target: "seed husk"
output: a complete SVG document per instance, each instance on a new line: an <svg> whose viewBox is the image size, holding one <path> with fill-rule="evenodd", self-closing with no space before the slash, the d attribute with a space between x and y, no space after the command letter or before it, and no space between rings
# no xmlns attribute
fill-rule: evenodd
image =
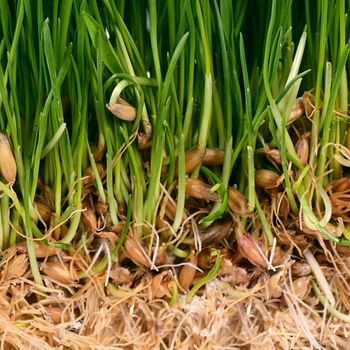
<svg viewBox="0 0 350 350"><path fill-rule="evenodd" d="M201 164L205 153L205 149L202 149L204 148L198 146L194 146L185 153L185 172L186 174L191 173L195 168ZM176 173L177 175L178 170L177 168Z"/></svg>
<svg viewBox="0 0 350 350"><path fill-rule="evenodd" d="M252 264L256 266L267 267L267 262L266 257L263 257L262 252L258 244L258 243L254 238L247 234L240 234L237 239L237 245L239 250L243 257L244 257L249 260Z"/></svg>
<svg viewBox="0 0 350 350"><path fill-rule="evenodd" d="M293 123L296 120L303 116L305 113L304 98L302 97L298 97L300 98L297 98L293 106L287 122L287 125L289 125Z"/></svg>
<svg viewBox="0 0 350 350"><path fill-rule="evenodd" d="M206 183L202 181L197 179L187 178L186 181L185 193L188 195L193 197L199 199L210 201L216 201L218 200L218 196L215 192L211 192L210 190L212 186L211 186Z"/></svg>
<svg viewBox="0 0 350 350"><path fill-rule="evenodd" d="M115 232L111 231L101 231L95 234L97 235L97 236L102 238L103 239L107 239L109 242L110 247L115 247L115 244L116 246L118 240L118 236Z"/></svg>
<svg viewBox="0 0 350 350"><path fill-rule="evenodd" d="M13 155L11 146L7 136L5 134L1 133L0 134L0 172L7 183L11 186L15 183L16 179L17 167L15 159Z"/></svg>
<svg viewBox="0 0 350 350"><path fill-rule="evenodd" d="M110 231L114 233L119 235L120 234L121 234L124 228L125 224L125 222L121 221L116 225L110 225L107 227L108 231Z"/></svg>
<svg viewBox="0 0 350 350"><path fill-rule="evenodd" d="M136 264L136 265L149 268L150 266L150 262L148 258L147 260L146 254L137 238L133 236L129 237L127 237L124 243L124 249L126 256Z"/></svg>
<svg viewBox="0 0 350 350"><path fill-rule="evenodd" d="M291 271L293 276L298 277L302 277L310 275L312 271L310 266L308 263L301 261L296 261L291 267Z"/></svg>
<svg viewBox="0 0 350 350"><path fill-rule="evenodd" d="M198 258L198 267L200 267L202 269L211 269L215 262L215 258L212 254L212 249L210 248L206 248L199 253Z"/></svg>
<svg viewBox="0 0 350 350"><path fill-rule="evenodd" d="M188 265L184 265L181 270L178 279L180 285L183 290L187 291L191 285L194 279L196 273L196 269L193 267ZM193 264L191 265L197 266L198 260L198 256L193 252L191 252L191 253L187 261L187 262Z"/></svg>
<svg viewBox="0 0 350 350"><path fill-rule="evenodd" d="M51 279L57 282L70 285L71 284L78 280L78 276L77 271L73 268L69 268L69 266L65 263L56 260L52 260L43 264L41 268L42 272Z"/></svg>
<svg viewBox="0 0 350 350"><path fill-rule="evenodd" d="M292 284L293 288L293 294L301 300L304 300L308 295L310 291L311 287L311 283L312 277L310 276L306 276L308 277L300 277L294 280L293 280Z"/></svg>
<svg viewBox="0 0 350 350"><path fill-rule="evenodd" d="M88 167L85 172L83 176L82 183L85 185L93 183L93 182L95 179L95 175L93 170L92 167ZM105 167L102 163L98 162L96 165L97 170L100 177L102 180L105 176L106 172Z"/></svg>
<svg viewBox="0 0 350 350"><path fill-rule="evenodd" d="M170 297L171 293L170 282L173 281L173 277L172 273L168 270L169 271L164 271L158 274L152 278L151 289L153 298L157 298Z"/></svg>
<svg viewBox="0 0 350 350"><path fill-rule="evenodd" d="M108 209L108 203L103 201L100 196L97 201L94 205L95 207L95 212L96 210L97 214L102 215L106 214L106 213Z"/></svg>
<svg viewBox="0 0 350 350"><path fill-rule="evenodd" d="M303 95L303 102L305 113L305 115L309 118L311 118L313 115L316 109L315 104L315 98L310 92L306 91L305 91Z"/></svg>
<svg viewBox="0 0 350 350"><path fill-rule="evenodd" d="M143 132L139 132L137 136L138 138L138 148L141 150L145 150L150 148L151 146L151 134L149 135Z"/></svg>
<svg viewBox="0 0 350 350"><path fill-rule="evenodd" d="M264 189L268 189L275 188L279 186L281 182L281 176L276 173L273 171L265 169L263 169L255 171L255 181L257 186Z"/></svg>
<svg viewBox="0 0 350 350"><path fill-rule="evenodd" d="M24 275L28 268L28 258L26 254L17 254L12 257L8 263L5 271L3 275L3 280L7 281L12 279L16 279L19 278Z"/></svg>
<svg viewBox="0 0 350 350"><path fill-rule="evenodd" d="M68 312L66 311L64 311L64 309L58 306L48 306L45 308L45 312L49 318L52 322L52 323L56 325L57 324L69 322L71 319Z"/></svg>
<svg viewBox="0 0 350 350"><path fill-rule="evenodd" d="M248 284L250 279L248 274L246 270L233 264L233 263L230 258L224 257L223 257L222 261L222 265L220 270L219 273L219 277L223 280L233 285L244 285Z"/></svg>
<svg viewBox="0 0 350 350"><path fill-rule="evenodd" d="M82 220L85 228L88 232L93 233L97 231L97 223L95 211L93 207L91 205L88 196L83 202L83 208L85 208L85 209L82 213Z"/></svg>
<svg viewBox="0 0 350 350"><path fill-rule="evenodd" d="M157 215L156 222L156 226L159 231L160 235L165 239L169 238L171 235L170 225L167 221L163 220L158 216Z"/></svg>
<svg viewBox="0 0 350 350"><path fill-rule="evenodd" d="M98 143L92 146L92 153L95 161L97 162L101 162L105 155L106 151L106 147L105 143Z"/></svg>
<svg viewBox="0 0 350 350"><path fill-rule="evenodd" d="M205 151L202 161L202 164L211 166L222 165L224 161L224 158L225 154L224 150L215 148L206 148Z"/></svg>
<svg viewBox="0 0 350 350"><path fill-rule="evenodd" d="M167 198L165 198L164 201L166 201L165 208L165 215L169 220L173 221L175 220L176 212L177 209L176 208L177 204L175 200ZM188 217L188 216L185 209L182 215L182 222L186 220Z"/></svg>
<svg viewBox="0 0 350 350"><path fill-rule="evenodd" d="M133 280L131 273L130 273L129 269L122 267L116 264L114 264L110 272L110 278L112 278L114 282L117 286L124 285L131 285L131 284Z"/></svg>
<svg viewBox="0 0 350 350"><path fill-rule="evenodd" d="M137 134L138 142L138 148L141 150L145 150L150 148L152 144L152 125L150 121L145 119L142 120L143 131L139 131Z"/></svg>
<svg viewBox="0 0 350 350"><path fill-rule="evenodd" d="M50 220L52 211L50 207L44 203L40 201L36 201L35 204L36 209L39 215L40 219L46 223L48 223Z"/></svg>
<svg viewBox="0 0 350 350"><path fill-rule="evenodd" d="M35 256L38 258L44 258L52 256L57 254L60 250L60 249L50 246L48 246L36 241L33 242L35 252ZM15 248L17 252L22 253L27 253L27 244L26 242L23 242L16 244Z"/></svg>
<svg viewBox="0 0 350 350"><path fill-rule="evenodd" d="M247 209L247 200L245 196L238 190L232 187L229 187L228 192L228 204L231 211L236 214L244 216L248 215L249 213Z"/></svg>
<svg viewBox="0 0 350 350"><path fill-rule="evenodd" d="M278 211L278 217L284 221L286 221L288 216L290 212L290 204L288 198L285 193L279 192L278 192L275 197L276 199L276 203Z"/></svg>
<svg viewBox="0 0 350 350"><path fill-rule="evenodd" d="M135 120L136 116L136 109L126 101L118 96L116 103L108 103L106 106L112 114L121 119L125 121L131 121Z"/></svg>
<svg viewBox="0 0 350 350"><path fill-rule="evenodd" d="M202 245L202 247L206 247L211 244L215 242L218 242L225 238L230 234L232 227L232 221L230 220L217 220L208 227L203 230L199 230L199 234L201 239Z"/></svg>
<svg viewBox="0 0 350 350"><path fill-rule="evenodd" d="M298 141L295 147L296 151L296 152L301 163L301 164L305 166L307 164L309 156L309 138L310 132L305 132Z"/></svg>
<svg viewBox="0 0 350 350"><path fill-rule="evenodd" d="M40 189L40 194L35 198L39 201L40 201L45 204L52 209L50 210L53 211L55 207L55 194L53 190L40 179L39 178L37 183L38 187L39 191Z"/></svg>
<svg viewBox="0 0 350 350"><path fill-rule="evenodd" d="M281 159L282 159L281 155L281 151L277 149L269 149L265 151L267 158L274 163L278 165L282 164L281 163Z"/></svg>
<svg viewBox="0 0 350 350"><path fill-rule="evenodd" d="M283 291L280 285L281 279L283 277L284 271L280 271L272 276L269 280L268 285L268 289L269 297L272 298L280 298L283 292Z"/></svg>
<svg viewBox="0 0 350 350"><path fill-rule="evenodd" d="M166 247L164 246L160 246L157 251L155 263L157 266L162 265L164 265L168 263L168 255L166 251Z"/></svg>
<svg viewBox="0 0 350 350"><path fill-rule="evenodd" d="M272 263L273 266L279 266L284 264L290 259L292 251L292 246L286 251L284 251L281 247L277 246L274 251Z"/></svg>

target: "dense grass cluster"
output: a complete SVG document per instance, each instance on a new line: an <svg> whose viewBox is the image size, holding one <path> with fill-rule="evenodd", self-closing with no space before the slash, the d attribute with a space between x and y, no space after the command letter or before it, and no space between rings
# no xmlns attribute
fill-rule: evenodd
<svg viewBox="0 0 350 350"><path fill-rule="evenodd" d="M36 1L0 1L0 191L0 249L3 253L2 281L27 278L38 286L63 290L67 298L95 278L100 278L106 293L118 298L128 297L148 280L151 298L164 299L170 305L176 305L180 294L185 294L188 303L203 286L216 277L224 281L227 293L245 298L244 290L268 283L272 297L279 299L282 280L290 273L293 293L310 305L317 299L333 314L348 322L348 305L339 305L330 270L340 271L336 261L345 261L350 254L350 178L347 170L350 165L349 100L349 25L347 15L349 4L346 0L306 2L200 0L96 1L92 0ZM342 280L345 300L349 292L349 271L337 276Z"/></svg>

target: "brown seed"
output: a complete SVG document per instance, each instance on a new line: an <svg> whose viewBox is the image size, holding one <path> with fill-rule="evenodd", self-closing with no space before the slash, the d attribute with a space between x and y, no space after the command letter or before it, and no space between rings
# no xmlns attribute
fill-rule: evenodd
<svg viewBox="0 0 350 350"><path fill-rule="evenodd" d="M119 221L117 225L111 225L107 227L108 229L108 231L110 231L116 234L121 234L124 228L125 224L125 222L121 221Z"/></svg>
<svg viewBox="0 0 350 350"><path fill-rule="evenodd" d="M288 119L287 125L289 125L304 115L305 111L304 102L303 97L298 97L300 98L297 98L294 104L291 112Z"/></svg>
<svg viewBox="0 0 350 350"><path fill-rule="evenodd" d="M57 254L60 250L60 249L50 246L48 246L36 241L33 242L35 253L36 258L44 258L52 256ZM23 242L16 244L15 248L17 252L22 253L27 253L27 244L26 242Z"/></svg>
<svg viewBox="0 0 350 350"><path fill-rule="evenodd" d="M215 222L210 225L210 226L203 230L199 230L199 233L203 248L204 247L205 247L211 244L211 243L215 243L220 241L225 238L230 234L232 227L232 221L230 220L216 220Z"/></svg>
<svg viewBox="0 0 350 350"><path fill-rule="evenodd" d="M110 272L110 278L112 278L114 282L117 286L124 285L129 285L132 283L133 279L129 270L126 268L119 266L116 264L114 264Z"/></svg>
<svg viewBox="0 0 350 350"><path fill-rule="evenodd" d="M310 275L312 270L311 269L310 265L308 263L301 261L296 261L291 267L291 271L293 276L300 277L302 277Z"/></svg>
<svg viewBox="0 0 350 350"><path fill-rule="evenodd" d="M95 175L93 170L92 167L88 167L85 172L83 176L82 183L85 185L93 183L93 182L95 179ZM96 165L97 170L100 177L102 179L105 177L106 173L106 171L104 166L102 163L98 162Z"/></svg>
<svg viewBox="0 0 350 350"><path fill-rule="evenodd" d="M45 312L46 314L52 322L54 325L59 324L63 322L64 323L71 321L71 318L68 312L62 308L57 306L48 306L45 308Z"/></svg>
<svg viewBox="0 0 350 350"><path fill-rule="evenodd" d="M254 238L247 234L241 234L237 239L237 245L239 250L241 254L253 264L257 266L267 267L267 261L266 257L264 257L262 252L259 246L257 241Z"/></svg>
<svg viewBox="0 0 350 350"><path fill-rule="evenodd" d="M225 152L221 149L210 148L206 148L205 151L202 161L202 164L212 166L218 165L222 165L224 161Z"/></svg>
<svg viewBox="0 0 350 350"><path fill-rule="evenodd" d="M305 132L298 141L295 147L296 151L296 152L301 163L301 164L305 166L307 164L309 155L309 138L310 132Z"/></svg>
<svg viewBox="0 0 350 350"><path fill-rule="evenodd" d="M186 174L191 173L195 168L201 164L205 153L205 149L202 149L204 148L198 146L194 146L185 153L185 172ZM177 168L176 173L179 172Z"/></svg>
<svg viewBox="0 0 350 350"><path fill-rule="evenodd" d="M28 258L26 254L22 254L18 255L14 255L9 261L6 268L4 273L3 278L6 281L19 278L24 275L28 268Z"/></svg>
<svg viewBox="0 0 350 350"><path fill-rule="evenodd" d="M182 268L178 278L179 283L182 289L186 291L188 290L192 283L196 273L196 269L193 267L188 265L184 265ZM187 261L187 262L193 264L191 265L197 266L198 260L198 256L193 252L192 252L189 257Z"/></svg>
<svg viewBox="0 0 350 350"><path fill-rule="evenodd" d="M149 268L150 266L150 262L140 243L137 239L138 238L131 236L133 237L127 237L124 243L124 250L127 257L133 261L136 265Z"/></svg>
<svg viewBox="0 0 350 350"><path fill-rule="evenodd" d="M281 151L277 149L267 149L265 152L266 155L269 160L278 165L282 164L281 163Z"/></svg>
<svg viewBox="0 0 350 350"><path fill-rule="evenodd" d="M221 268L219 272L219 276L221 279L234 285L238 285L241 284L245 285L249 283L250 279L248 274L246 270L233 264L233 263L229 258L223 257L222 259L222 263Z"/></svg>
<svg viewBox="0 0 350 350"><path fill-rule="evenodd" d="M118 96L116 103L109 103L105 106L117 117L125 121L131 121L135 120L136 116L136 109L126 101Z"/></svg>
<svg viewBox="0 0 350 350"><path fill-rule="evenodd" d="M156 298L170 297L172 293L171 294L170 282L174 280L173 279L172 273L168 270L169 271L164 271L160 273L153 277L151 285L151 289L153 297Z"/></svg>
<svg viewBox="0 0 350 350"><path fill-rule="evenodd" d="M279 192L275 196L278 213L279 218L283 220L284 221L286 221L290 212L290 204L288 198L285 193Z"/></svg>
<svg viewBox="0 0 350 350"><path fill-rule="evenodd" d="M37 195L38 202L39 201L45 204L49 207L50 207L51 211L53 211L55 207L55 194L53 190L48 186L40 179L38 179L37 185L40 192L41 193Z"/></svg>
<svg viewBox="0 0 350 350"><path fill-rule="evenodd" d="M151 142L147 135L145 133L141 132L139 132L137 136L138 136L138 148L141 150L145 150L150 148L151 146Z"/></svg>
<svg viewBox="0 0 350 350"><path fill-rule="evenodd" d="M107 239L109 242L109 244L112 249L115 247L118 240L118 237L116 233L112 231L101 231L96 233L97 236L102 238L103 239Z"/></svg>
<svg viewBox="0 0 350 350"><path fill-rule="evenodd" d="M35 204L36 209L39 215L40 219L46 223L47 223L50 221L51 217L51 212L52 214L51 208L47 205L40 201L36 201Z"/></svg>
<svg viewBox="0 0 350 350"><path fill-rule="evenodd" d="M185 190L186 194L195 198L210 201L217 201L218 199L218 195L214 192L209 191L213 187L209 185L200 180L196 179L187 178L186 181L186 185Z"/></svg>
<svg viewBox="0 0 350 350"><path fill-rule="evenodd" d="M275 188L279 186L281 182L281 178L278 174L273 171L264 169L260 170L255 171L255 181L257 186L264 189L268 189Z"/></svg>
<svg viewBox="0 0 350 350"><path fill-rule="evenodd" d="M56 260L52 260L44 263L43 264L41 268L42 272L51 279L57 282L64 284L72 284L76 281L78 280L78 276L77 271L73 268L68 268L70 267L66 264Z"/></svg>
<svg viewBox="0 0 350 350"><path fill-rule="evenodd" d="M95 211L93 207L92 207L90 203L89 198L86 198L83 202L83 208L85 208L85 209L82 213L82 220L85 228L88 232L92 233L96 232L97 228L97 223Z"/></svg>
<svg viewBox="0 0 350 350"><path fill-rule="evenodd" d="M199 253L198 258L198 262L197 260L198 266L202 269L209 269L214 265L215 261L216 258L212 255L212 249L210 248L206 248Z"/></svg>
<svg viewBox="0 0 350 350"><path fill-rule="evenodd" d="M99 143L92 146L92 153L95 161L98 162L102 161L103 157L104 158L106 151L106 146L104 141L103 143Z"/></svg>
<svg viewBox="0 0 350 350"><path fill-rule="evenodd" d="M173 199L165 198L164 201L166 201L165 208L165 213L166 217L172 221L174 221L176 213L176 205Z"/></svg>
<svg viewBox="0 0 350 350"><path fill-rule="evenodd" d="M283 292L283 291L280 285L281 279L283 277L284 271L280 271L272 276L269 280L268 285L268 289L269 297L272 298L280 298Z"/></svg>
<svg viewBox="0 0 350 350"><path fill-rule="evenodd" d="M97 214L102 215L106 214L106 213L108 209L108 203L103 201L102 198L99 197L97 201L94 205L95 205L95 209L97 213Z"/></svg>
<svg viewBox="0 0 350 350"><path fill-rule="evenodd" d="M156 258L155 263L157 266L164 265L168 263L168 255L166 251L166 247L164 246L162 246L158 248Z"/></svg>
<svg viewBox="0 0 350 350"><path fill-rule="evenodd" d="M15 159L13 155L10 143L7 136L5 134L1 133L0 134L0 171L3 177L11 187L14 183L16 179L17 168Z"/></svg>
<svg viewBox="0 0 350 350"><path fill-rule="evenodd" d="M249 214L248 210L247 209L247 200L245 196L238 190L232 187L229 187L228 192L228 204L231 211L236 214L244 216Z"/></svg>
<svg viewBox="0 0 350 350"><path fill-rule="evenodd" d="M66 236L68 232L68 228L66 224L64 224L60 226L61 237L65 237Z"/></svg>
<svg viewBox="0 0 350 350"><path fill-rule="evenodd" d="M292 281L293 288L292 290L294 295L300 299L300 300L304 300L308 295L310 291L311 287L311 283L312 277L310 276L306 277L301 277L296 279Z"/></svg>
<svg viewBox="0 0 350 350"><path fill-rule="evenodd" d="M159 233L164 240L168 239L171 235L172 234L170 228L171 225L166 221L161 219L159 216L157 216L156 221L156 226L158 230Z"/></svg>
<svg viewBox="0 0 350 350"><path fill-rule="evenodd" d="M294 244L300 249L301 249L308 246L308 242L304 234L299 234L294 230L284 230L278 233L278 240L280 244L288 245L293 244Z"/></svg>
<svg viewBox="0 0 350 350"><path fill-rule="evenodd" d="M278 245L275 249L273 256L272 265L275 266L280 266L284 264L290 259L292 250L292 245L291 248L289 250L285 251L280 247Z"/></svg>
<svg viewBox="0 0 350 350"><path fill-rule="evenodd" d="M312 117L316 109L315 104L315 98L310 92L306 91L303 95L303 103L305 111L305 113L308 118Z"/></svg>
<svg viewBox="0 0 350 350"><path fill-rule="evenodd" d="M152 143L152 125L150 121L144 119L143 121L142 119L143 131L138 132L137 136L138 140L138 148L142 150L144 150L149 149Z"/></svg>
<svg viewBox="0 0 350 350"><path fill-rule="evenodd" d="M176 212L176 205L177 205L175 200L169 198L165 198L164 201L166 202L165 207L165 215L169 220L173 221L175 220ZM188 216L185 209L183 212L182 218L182 222L186 220L188 217Z"/></svg>

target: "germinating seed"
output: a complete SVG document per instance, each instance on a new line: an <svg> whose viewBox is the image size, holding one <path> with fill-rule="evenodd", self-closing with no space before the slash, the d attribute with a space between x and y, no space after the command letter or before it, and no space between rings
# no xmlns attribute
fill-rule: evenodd
<svg viewBox="0 0 350 350"><path fill-rule="evenodd" d="M122 120L127 121L131 121L135 120L136 116L136 109L132 106L126 101L119 97L118 98L116 103L108 103L106 106L113 114Z"/></svg>
<svg viewBox="0 0 350 350"><path fill-rule="evenodd" d="M269 189L278 187L280 185L281 179L280 175L279 175L273 171L265 169L261 169L263 170L257 170L255 173L255 181L257 186L262 188L265 189Z"/></svg>
<svg viewBox="0 0 350 350"><path fill-rule="evenodd" d="M184 265L181 269L178 279L179 283L183 290L187 291L190 287L194 279L196 272L196 268L198 261L198 257L195 253L193 251L186 262L192 265Z"/></svg>
<svg viewBox="0 0 350 350"><path fill-rule="evenodd" d="M211 191L211 186L198 179L187 178L186 181L186 186L185 190L186 194L195 198L210 201L214 201L218 200L218 195L214 192Z"/></svg>
<svg viewBox="0 0 350 350"><path fill-rule="evenodd" d="M194 147L187 151L186 150L185 157L185 173L190 173L200 165L202 161L205 154L205 149L202 148L198 146L194 146Z"/></svg>
<svg viewBox="0 0 350 350"><path fill-rule="evenodd" d="M0 134L0 172L3 177L10 186L14 184L16 179L17 167L15 159L13 155L10 143L7 136L5 134L1 133Z"/></svg>

